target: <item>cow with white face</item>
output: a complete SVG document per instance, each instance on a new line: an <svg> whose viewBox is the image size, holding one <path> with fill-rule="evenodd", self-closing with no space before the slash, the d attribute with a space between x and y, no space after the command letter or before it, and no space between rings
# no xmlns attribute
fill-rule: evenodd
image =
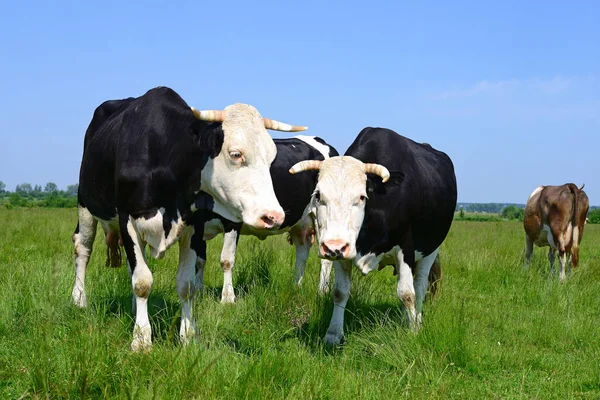
<svg viewBox="0 0 600 400"><path fill-rule="evenodd" d="M284 223L280 225L278 229L258 230L248 225L229 221L216 211L205 216L204 239L209 240L220 232L224 233L223 245L220 260L224 275L221 303L234 303L235 296L232 278L232 271L234 267L237 244L240 235L254 235L262 240L269 236L288 233L290 242L296 247L296 283L301 284L306 264L314 235L313 220L308 214L308 205L315 187L317 178L317 172L294 175L289 174L289 168L300 161L310 159L324 160L330 157L339 155L335 149L319 137L299 135L293 138L283 139L274 139L277 150L277 154L270 168L270 175L272 179L276 197L285 211ZM319 288L321 294L328 290L332 261L322 259L321 264L321 270ZM198 201L204 204L201 208L205 210L210 210L212 206L210 197L199 194ZM203 265L197 264L197 287L203 287L204 270Z"/></svg>
<svg viewBox="0 0 600 400"><path fill-rule="evenodd" d="M73 300L80 308L88 305L84 284L86 269L92 249L98 220L105 230L111 265L120 266L119 243L123 244L132 281L136 317L132 345L133 351L151 347L151 329L146 305L154 281L146 260L146 245L153 257L162 258L167 249L179 240L180 248L177 289L182 305L180 337L184 344L196 333L192 307L195 290L195 267L206 260L206 245L202 237L207 207L197 200L200 190L211 193L210 211L214 209L234 222L241 222L258 230L275 229L283 223L285 215L275 196L268 169L276 156L276 148L266 129L297 131L306 129L263 118L253 106L235 103L221 111L199 111L189 107L181 97L171 89L159 86L140 97L105 102L97 108L86 133L80 173L78 199L79 222L73 237L75 248L75 283L72 293Z"/></svg>
<svg viewBox="0 0 600 400"><path fill-rule="evenodd" d="M312 213L314 217L320 257L334 261L335 276L334 311L325 339L326 344L339 344L343 337L343 324L344 310L349 296L351 269L353 262L364 274L387 265L394 265L398 275L397 293L408 316L411 329L416 332L420 328L422 317L422 305L431 268L436 260L439 248L450 228L457 200L456 180L453 165L448 156L426 144L419 144L388 129L376 128L364 128L343 157L335 157L322 161L306 161L296 164L289 172L294 173L307 170L319 170L318 182L312 198Z"/></svg>

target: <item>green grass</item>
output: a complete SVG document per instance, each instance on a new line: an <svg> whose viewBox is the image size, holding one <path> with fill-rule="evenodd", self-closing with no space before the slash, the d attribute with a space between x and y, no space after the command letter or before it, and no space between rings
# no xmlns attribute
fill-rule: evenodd
<svg viewBox="0 0 600 400"><path fill-rule="evenodd" d="M327 352L321 342L332 312L331 296L317 297L319 260L311 253L303 287L293 286L293 248L280 236L263 241L246 237L241 238L234 276L237 301L232 307L219 304L222 276L218 261L221 240L210 241L205 281L207 289L194 305L200 335L197 343L184 348L177 344L179 305L175 287L177 249L172 249L163 260L150 262L155 277L149 308L153 329L153 352L144 355L128 351L132 335L131 286L126 268L104 268L105 247L99 231L87 278L89 309L79 310L71 303L73 277L71 234L76 224L76 210L0 209L0 398L230 398L429 398L438 399L459 398L600 398L600 227L588 224L583 240L580 265L563 284L549 276L545 249L536 249L530 271L523 270L524 234L520 223L456 221L441 251L444 274L441 290L434 300L425 304L425 326L419 335L413 335L400 321L395 279L390 268L362 277L354 270L351 296L346 313L346 346Z"/></svg>

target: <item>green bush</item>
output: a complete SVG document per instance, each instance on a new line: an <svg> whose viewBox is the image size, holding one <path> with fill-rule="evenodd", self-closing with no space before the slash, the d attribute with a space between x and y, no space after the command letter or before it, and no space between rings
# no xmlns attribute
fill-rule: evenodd
<svg viewBox="0 0 600 400"><path fill-rule="evenodd" d="M588 216L588 222L594 224L599 224L600 222L600 208L599 208L597 209L596 209L589 211Z"/></svg>

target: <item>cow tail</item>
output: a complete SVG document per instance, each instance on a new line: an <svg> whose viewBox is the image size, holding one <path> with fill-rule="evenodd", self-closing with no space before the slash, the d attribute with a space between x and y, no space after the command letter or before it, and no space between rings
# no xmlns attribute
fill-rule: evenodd
<svg viewBox="0 0 600 400"><path fill-rule="evenodd" d="M571 263L575 268L578 264L579 254L579 239L581 234L577 221L579 204L580 200L580 190L577 186L573 184L569 184L569 188L574 197L574 202L573 213L571 222L572 226L572 238ZM575 233L577 229L577 236Z"/></svg>

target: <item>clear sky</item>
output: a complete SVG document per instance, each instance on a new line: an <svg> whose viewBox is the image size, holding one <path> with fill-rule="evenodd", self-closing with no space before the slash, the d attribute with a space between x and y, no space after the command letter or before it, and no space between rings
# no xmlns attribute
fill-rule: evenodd
<svg viewBox="0 0 600 400"><path fill-rule="evenodd" d="M84 134L94 110L103 100L137 96L158 85L170 86L195 108L220 109L236 101L254 105L264 116L310 127L308 134L321 136L343 153L364 126L388 127L417 141L429 143L451 156L456 168L460 202L525 202L530 192L541 184L585 183L592 205L600 204L600 2L505 1L497 2L462 2L346 1L342 2L316 1L121 1L4 2L0 14L0 71L3 93L0 99L0 179L12 191L18 183L44 184L52 180L61 188L77 182Z"/></svg>

